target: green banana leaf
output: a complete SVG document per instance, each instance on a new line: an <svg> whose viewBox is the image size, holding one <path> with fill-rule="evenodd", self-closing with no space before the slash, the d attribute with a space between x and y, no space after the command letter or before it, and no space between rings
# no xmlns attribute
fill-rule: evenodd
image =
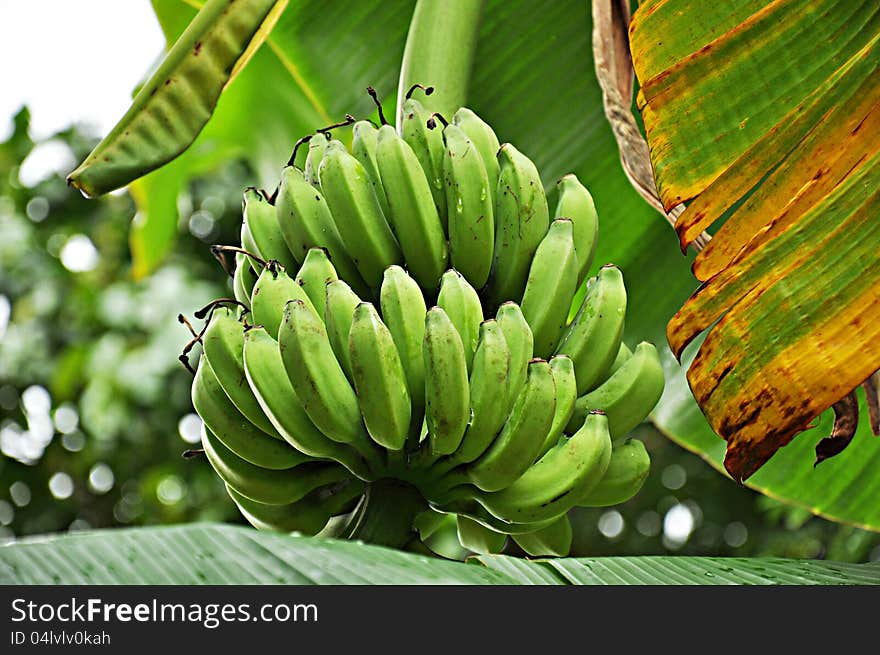
<svg viewBox="0 0 880 655"><path fill-rule="evenodd" d="M659 195L666 209L688 203L675 225L683 249L710 227L716 227L713 238L694 260L693 271L702 284L667 325L668 339L677 356L702 332L707 330L689 365L687 380L714 431L728 441L724 467L738 480L750 477L784 445L812 440L799 435L817 416L853 391L880 367L880 351L875 346L880 335L880 221L880 137L880 6L875 2L830 0L759 2L743 0L703 7L703 3L644 1L634 15L630 28L632 59L641 85L638 103L644 123ZM857 504L865 487L848 476L820 489L834 496L844 487ZM798 478L805 465L825 459L819 448L797 466ZM687 433L681 439L693 445L696 439ZM865 443L865 428L854 443Z"/></svg>
<svg viewBox="0 0 880 655"><path fill-rule="evenodd" d="M610 261L622 267L630 296L626 340L629 345L648 339L660 347L670 383L653 416L662 432L720 467L725 445L712 431L692 397L682 369L666 346L665 325L698 285L690 272L691 258L678 254L676 236L667 223L636 193L622 169L614 134L605 116L590 41L593 26L589 3L567 0L551 3L485 0L467 103L494 126L502 140L509 140L538 164L553 207L555 179L572 171L591 189L600 215L600 235L593 270ZM254 185L272 189L296 139L349 113L363 117L374 109L364 90L369 83L381 93L386 115L393 115L396 87L414 1L331 3L303 0L289 3L268 38L221 95L214 114L191 147L171 163L135 181L130 188L140 207L131 234L135 276L152 271L172 248L178 225L178 210L189 180L213 172L221 161L239 157L249 162L255 171ZM782 451L746 484L763 492L836 520L880 530L880 509L869 500L880 492L880 482L866 474L879 456L865 439L857 437L845 454L829 460L813 472L800 450L808 449L830 430L825 418L819 426ZM152 0L169 44L175 42L202 4L194 0Z"/></svg>
<svg viewBox="0 0 880 655"><path fill-rule="evenodd" d="M871 585L880 583L880 563L852 564L805 560L680 557L639 557L581 558L533 561L505 556L482 556L463 564L361 543L259 532L253 529L217 524L194 524L185 526L107 530L23 540L0 547L0 584L223 584L337 584L358 585L381 584L427 585L446 584L506 585L521 584L704 585L708 584L783 585L837 584Z"/></svg>

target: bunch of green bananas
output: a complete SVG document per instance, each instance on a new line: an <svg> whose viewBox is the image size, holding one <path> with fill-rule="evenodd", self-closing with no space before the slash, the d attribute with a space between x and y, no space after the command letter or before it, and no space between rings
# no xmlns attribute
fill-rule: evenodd
<svg viewBox="0 0 880 655"><path fill-rule="evenodd" d="M587 281L583 300L571 318L573 301L594 257L598 218L590 195L573 174L562 177L553 221L536 166L508 142L501 146L492 128L464 107L447 123L409 97L399 126L354 122L352 150L320 131L310 138L304 167L285 166L276 195L245 190L241 234L233 280L235 298L211 306L192 390L193 405L204 422L203 450L244 516L258 528L367 539L398 546L420 531L424 537L443 515L454 516L462 546L480 553L501 551L509 536L530 555L567 555L573 534L566 512L577 506L607 506L625 501L639 491L651 464L644 446L626 435L650 413L663 390L663 372L654 345L642 342L631 351L622 341L627 296L620 269L609 264ZM370 518L404 525L394 536Z"/></svg>

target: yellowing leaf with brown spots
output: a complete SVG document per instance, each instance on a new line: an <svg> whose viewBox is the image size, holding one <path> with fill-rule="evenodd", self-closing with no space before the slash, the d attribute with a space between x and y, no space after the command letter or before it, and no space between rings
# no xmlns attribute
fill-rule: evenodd
<svg viewBox="0 0 880 655"><path fill-rule="evenodd" d="M632 57L641 88L637 99L644 122L658 190L665 208L688 204L675 226L684 249L706 229L714 233L711 242L695 259L692 270L702 284L668 324L667 337L676 356L702 332L709 330L686 375L693 394L714 430L728 442L724 466L735 479L746 479L819 416L880 368L880 4L871 0L735 0L713 4L683 0L646 0L635 13L630 28Z"/></svg>

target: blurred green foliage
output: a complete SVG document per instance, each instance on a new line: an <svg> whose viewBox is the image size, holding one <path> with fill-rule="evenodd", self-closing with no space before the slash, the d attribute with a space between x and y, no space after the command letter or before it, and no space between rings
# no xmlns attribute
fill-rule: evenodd
<svg viewBox="0 0 880 655"><path fill-rule="evenodd" d="M253 173L241 162L231 162L218 173L192 181L180 205L176 249L152 275L133 280L128 238L136 207L125 192L87 201L66 186L63 176L90 151L98 139L73 127L39 144L30 140L27 109L16 115L14 133L0 147L0 501L0 538L94 527L210 521L243 522L204 458L182 459L182 451L197 447L198 423L189 398L190 375L177 359L190 336L176 318L231 292L225 275L209 252L208 243L237 243L242 188L255 182ZM652 472L640 495L619 507L576 511L574 555L680 553L684 554L824 558L842 561L880 560L880 535L825 520L740 487L647 425L638 430L653 459ZM465 554L449 542L442 550L452 556Z"/></svg>
<svg viewBox="0 0 880 655"><path fill-rule="evenodd" d="M152 275L136 281L130 275L129 228L136 209L128 194L115 194L91 202L66 186L64 178L70 166L88 153L97 140L72 128L36 145L29 137L27 109L16 115L14 134L0 146L0 442L0 521L4 535L23 535L79 528L211 520L238 520L238 515L216 477L203 458L185 459L180 454L198 440L198 424L189 400L190 375L176 358L190 336L176 318L179 311L188 314L217 296L228 295L223 273L206 244L232 241L240 211L240 190L248 172L239 164L191 186L189 206L181 207L180 241L174 254Z"/></svg>

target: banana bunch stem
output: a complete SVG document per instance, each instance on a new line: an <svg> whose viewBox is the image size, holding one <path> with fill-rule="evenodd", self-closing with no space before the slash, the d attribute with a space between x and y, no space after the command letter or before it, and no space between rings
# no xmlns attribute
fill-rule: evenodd
<svg viewBox="0 0 880 655"><path fill-rule="evenodd" d="M413 526L414 520L417 515L428 509L428 503L416 487L398 479L384 478L368 484L360 504L356 509L350 522L346 537L352 539L394 548L403 548L419 537Z"/></svg>

